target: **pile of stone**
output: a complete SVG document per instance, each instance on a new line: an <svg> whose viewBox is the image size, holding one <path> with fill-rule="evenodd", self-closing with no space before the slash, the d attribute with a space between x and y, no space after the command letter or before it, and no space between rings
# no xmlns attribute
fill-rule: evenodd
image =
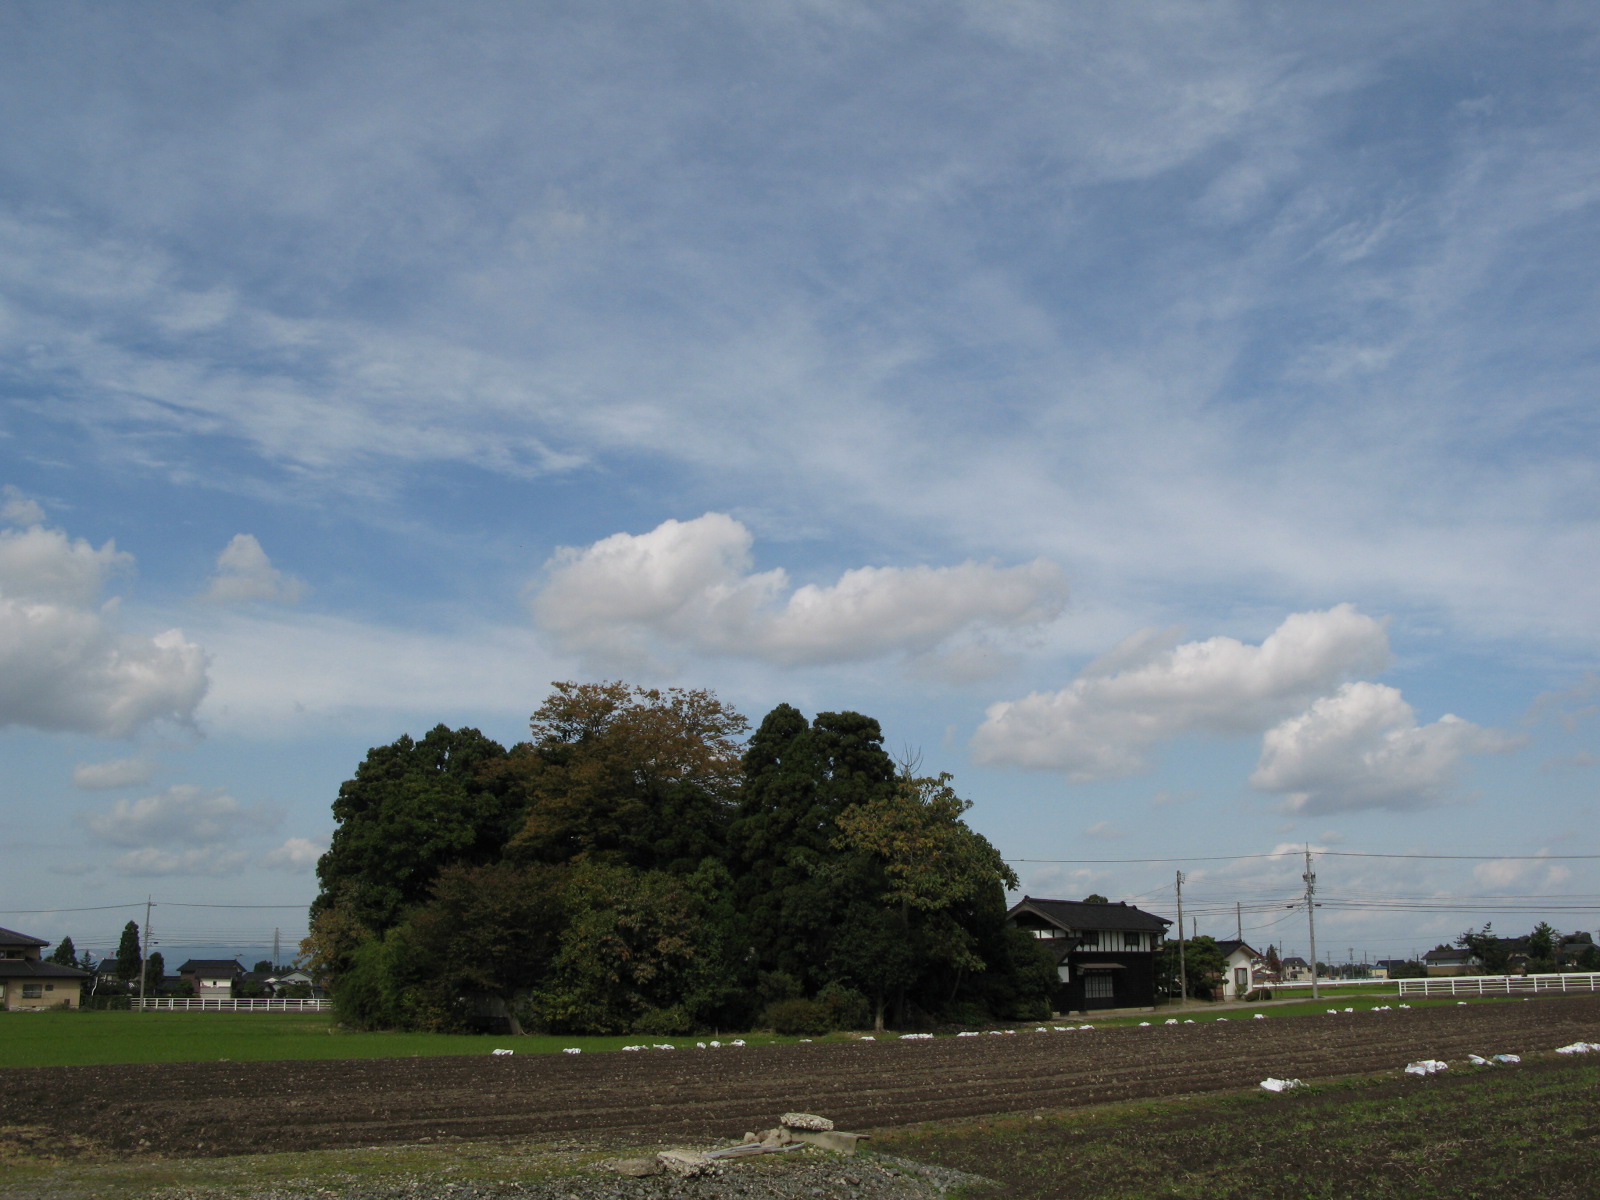
<svg viewBox="0 0 1600 1200"><path fill-rule="evenodd" d="M716 1173L721 1161L763 1154L798 1150L809 1146L854 1156L860 1143L869 1135L836 1130L830 1119L812 1114L793 1112L783 1114L778 1126L762 1133L747 1132L738 1144L711 1151L673 1150L660 1151L652 1158L627 1159L612 1163L613 1168L621 1174L634 1177L642 1177L667 1173L682 1176L693 1176Z"/></svg>

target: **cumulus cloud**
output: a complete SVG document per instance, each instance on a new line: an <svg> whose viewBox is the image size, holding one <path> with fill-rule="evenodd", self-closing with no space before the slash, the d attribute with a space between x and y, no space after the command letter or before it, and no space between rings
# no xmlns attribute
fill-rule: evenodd
<svg viewBox="0 0 1600 1200"><path fill-rule="evenodd" d="M1469 754L1498 753L1516 748L1522 741L1447 714L1431 724L1418 725L1414 710L1394 687L1367 682L1343 684L1334 694L1317 700L1308 710L1277 725L1264 734L1260 760L1249 782L1261 790L1285 793L1289 810L1307 813L1328 813L1372 809L1414 809L1436 803L1454 781L1461 758Z"/></svg>
<svg viewBox="0 0 1600 1200"><path fill-rule="evenodd" d="M788 665L867 660L892 653L926 654L957 638L1037 627L1055 618L1063 609L1068 588L1059 567L1043 559L1010 568L970 561L953 567L864 567L846 571L834 585L791 587L786 571L752 572L752 535L740 522L724 514L710 513L685 523L670 519L642 536L619 533L582 548L563 548L547 565L547 580L530 598L536 620L568 650L611 658L647 658L657 644L705 654L747 657Z"/></svg>
<svg viewBox="0 0 1600 1200"><path fill-rule="evenodd" d="M7 484L0 491L3 500L0 504L0 520L9 524L28 526L44 523L45 515L41 506L26 496L16 486Z"/></svg>
<svg viewBox="0 0 1600 1200"><path fill-rule="evenodd" d="M235 604L261 601L289 604L297 604L305 590L304 582L274 567L254 535L241 533L234 536L217 558L217 573L212 577L202 598L212 603Z"/></svg>
<svg viewBox="0 0 1600 1200"><path fill-rule="evenodd" d="M294 873L304 873L314 868L318 860L326 850L327 846L302 837L292 837L266 855L261 862L267 867Z"/></svg>
<svg viewBox="0 0 1600 1200"><path fill-rule="evenodd" d="M109 542L97 549L56 530L33 526L25 530L0 530L0 727L11 725L121 737L158 718L188 724L207 687L207 657L176 628L150 637L123 634L114 629L115 604L95 607L108 576L131 565L132 559Z"/></svg>
<svg viewBox="0 0 1600 1200"><path fill-rule="evenodd" d="M86 817L84 823L94 836L112 845L148 848L151 843L213 847L247 833L276 825L281 815L262 807L249 808L222 789L205 789L192 785L176 785L156 794L132 800L119 800L108 810Z"/></svg>
<svg viewBox="0 0 1600 1200"><path fill-rule="evenodd" d="M86 790L106 790L139 785L149 782L157 769L157 763L137 756L98 763L83 763L75 766L72 773L72 781L75 787Z"/></svg>
<svg viewBox="0 0 1600 1200"><path fill-rule="evenodd" d="M1351 676L1385 668L1390 658L1384 624L1343 603L1329 610L1292 614L1257 647L1225 636L1179 644L1176 630L1137 633L1085 670L1069 688L991 705L973 740L974 758L981 763L1067 771L1076 781L1130 774L1147 766L1147 752L1161 741L1190 732L1227 735L1258 732Z"/></svg>

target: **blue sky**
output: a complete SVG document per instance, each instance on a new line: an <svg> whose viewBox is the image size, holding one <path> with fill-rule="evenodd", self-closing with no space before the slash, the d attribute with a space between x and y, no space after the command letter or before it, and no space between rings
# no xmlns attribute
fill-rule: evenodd
<svg viewBox="0 0 1600 1200"><path fill-rule="evenodd" d="M334 793L370 747L445 721L515 742L552 680L612 678L712 688L756 721L777 702L878 716L891 746L950 772L1032 895L1132 898L1170 915L1178 867L1204 932L1231 934L1238 900L1247 938L1305 951L1298 859L1244 857L1317 847L1324 945L1381 958L1449 940L1467 926L1600 925L1594 839L1597 768L1597 333L1600 17L1591 6L936 3L105 5L54 1L0 12L0 747L1 924L101 946L138 910L57 911L155 898L168 944L260 944L263 929L303 930L304 910L207 906L307 903Z"/></svg>

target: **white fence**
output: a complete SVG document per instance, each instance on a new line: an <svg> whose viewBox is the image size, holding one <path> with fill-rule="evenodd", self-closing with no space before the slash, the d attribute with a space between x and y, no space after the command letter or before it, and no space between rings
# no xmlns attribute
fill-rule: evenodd
<svg viewBox="0 0 1600 1200"><path fill-rule="evenodd" d="M1600 973L1552 973L1505 976L1461 976L1398 980L1399 994L1403 996L1435 996L1576 993L1600 991Z"/></svg>
<svg viewBox="0 0 1600 1200"><path fill-rule="evenodd" d="M333 1002L323 999L261 998L255 999L237 999L216 997L194 998L168 997L139 999L135 996L130 1003L133 1011L215 1011L238 1012L312 1012L331 1011Z"/></svg>
<svg viewBox="0 0 1600 1200"><path fill-rule="evenodd" d="M1319 977L1317 984L1321 988L1360 986L1394 987L1396 980L1380 978L1339 979L1330 977ZM1275 991L1296 990L1303 989L1309 991L1312 987L1312 980L1304 980L1284 981L1258 985Z"/></svg>

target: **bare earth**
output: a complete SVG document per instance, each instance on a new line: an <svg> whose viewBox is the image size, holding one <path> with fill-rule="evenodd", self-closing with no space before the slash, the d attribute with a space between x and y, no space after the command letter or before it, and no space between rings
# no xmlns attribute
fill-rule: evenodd
<svg viewBox="0 0 1600 1200"><path fill-rule="evenodd" d="M772 1126L782 1112L798 1110L828 1115L840 1128L861 1130L929 1121L1249 1088L1270 1076L1310 1080L1399 1069L1411 1060L1505 1053L1529 1055L1578 1041L1600 1042L1600 996L1377 1012L1361 1011L1305 1018L1197 1023L1084 1031L1037 1033L1027 1024L1011 1035L698 1050L693 1039L670 1039L678 1049L603 1054L495 1057L483 1056L388 1060L40 1068L8 1069L0 1095L0 1126L22 1126L86 1152L186 1157L509 1137L602 1139L615 1144L713 1143Z"/></svg>

